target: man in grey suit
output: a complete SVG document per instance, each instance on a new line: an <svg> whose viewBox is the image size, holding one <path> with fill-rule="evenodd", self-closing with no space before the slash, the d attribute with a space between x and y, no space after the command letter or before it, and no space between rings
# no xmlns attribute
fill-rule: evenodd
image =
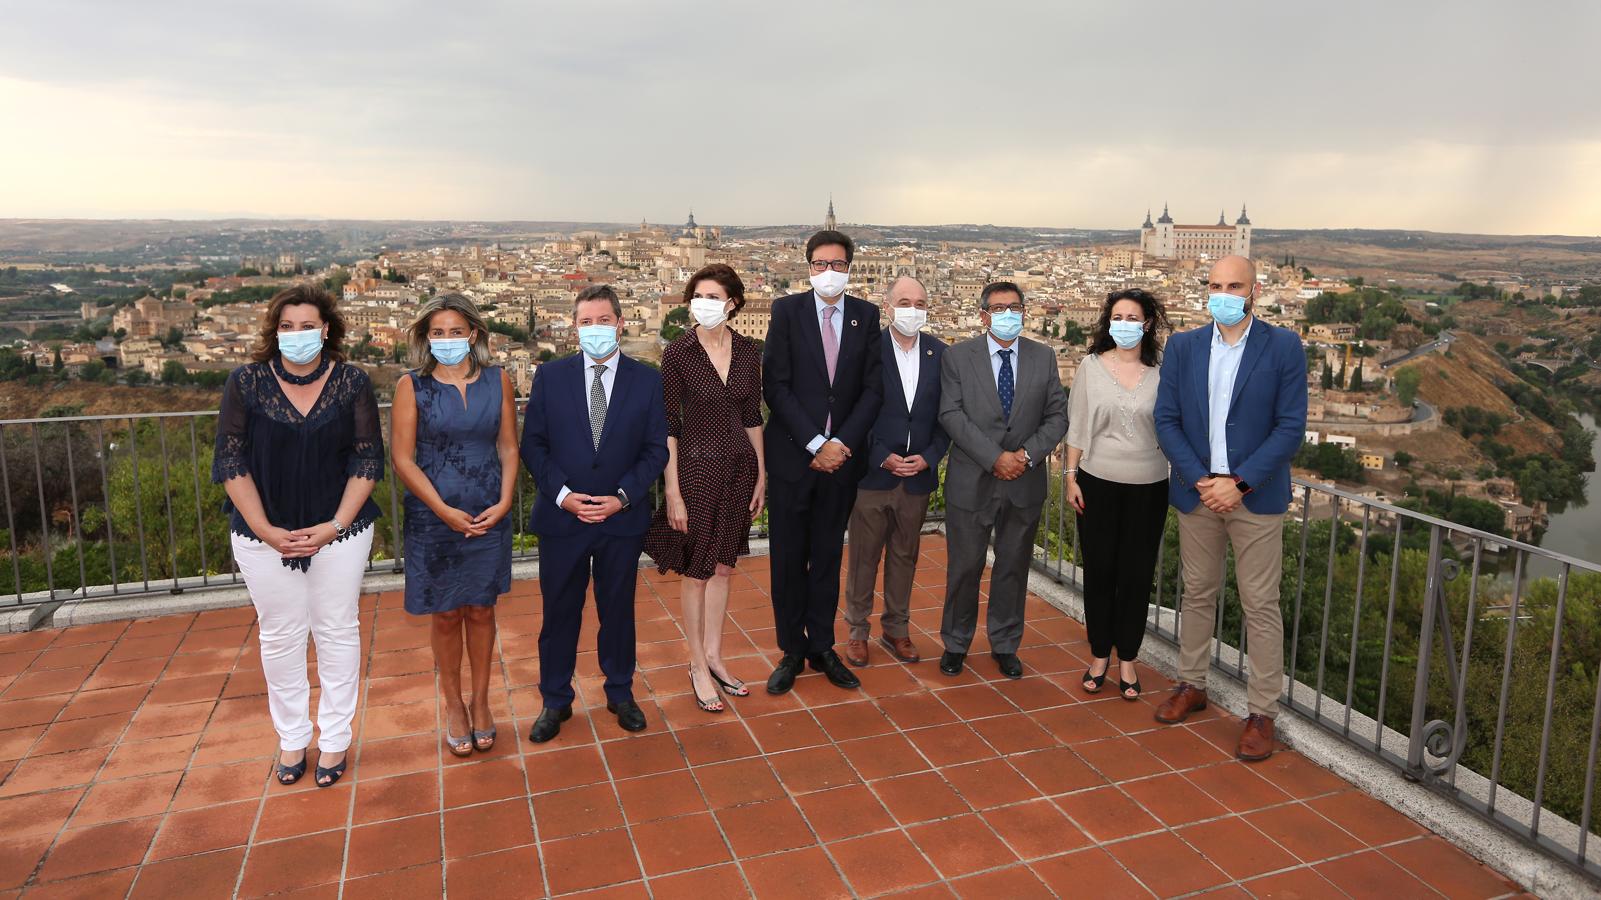
<svg viewBox="0 0 1601 900"><path fill-rule="evenodd" d="M1046 460L1066 434L1068 399L1058 379L1055 355L1045 346L1021 337L1025 297L1017 284L1002 281L986 285L981 296L982 335L952 346L945 354L941 370L940 424L952 440L945 484L948 572L941 634L944 646L939 670L953 676L960 673L976 629L979 585L993 534L995 552L986 624L991 652L1002 674L1015 680L1023 674L1017 651L1023 634L1026 585L1034 538L1048 491Z"/></svg>

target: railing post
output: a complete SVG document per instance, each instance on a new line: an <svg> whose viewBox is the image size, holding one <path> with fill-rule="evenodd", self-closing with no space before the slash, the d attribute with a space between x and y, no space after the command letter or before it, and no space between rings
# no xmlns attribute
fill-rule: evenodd
<svg viewBox="0 0 1601 900"><path fill-rule="evenodd" d="M1422 619L1419 629L1419 647L1412 705L1405 776L1419 780L1424 776L1423 756L1425 736L1426 710L1431 669L1433 636L1437 611L1436 607L1443 593L1441 585L1441 553L1442 529L1437 525L1431 525L1426 581L1423 600Z"/></svg>

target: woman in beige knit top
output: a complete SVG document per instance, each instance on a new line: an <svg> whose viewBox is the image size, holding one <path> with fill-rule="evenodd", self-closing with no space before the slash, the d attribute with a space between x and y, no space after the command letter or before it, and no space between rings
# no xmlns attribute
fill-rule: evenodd
<svg viewBox="0 0 1601 900"><path fill-rule="evenodd" d="M1091 352L1078 366L1071 392L1067 445L1067 497L1075 510L1083 557L1085 620L1093 659L1083 678L1084 691L1096 694L1104 683L1114 648L1118 654L1121 697L1137 701L1141 690L1135 662L1142 642L1160 540L1166 517L1168 465L1156 438L1153 415L1159 377L1160 334L1168 326L1161 301L1154 294L1138 289L1109 293L1092 339Z"/></svg>

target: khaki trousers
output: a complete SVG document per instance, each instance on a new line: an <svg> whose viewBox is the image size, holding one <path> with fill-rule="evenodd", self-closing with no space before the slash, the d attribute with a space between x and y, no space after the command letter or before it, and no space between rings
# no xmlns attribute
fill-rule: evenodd
<svg viewBox="0 0 1601 900"><path fill-rule="evenodd" d="M1245 619L1249 669L1248 710L1253 714L1275 717L1284 677L1282 615L1279 603L1283 558L1283 514L1261 515L1249 512L1243 505L1222 516L1199 504L1191 513L1178 514L1184 592L1181 607L1179 678L1198 687L1205 687L1228 545L1234 546L1237 585Z"/></svg>
<svg viewBox="0 0 1601 900"><path fill-rule="evenodd" d="M875 584L880 557L884 564L883 594L884 606L880 620L882 635L892 638L908 637L909 606L920 542L920 535L930 496L909 494L902 483L890 490L858 490L848 528L849 563L847 573L845 618L851 640L866 640L869 636Z"/></svg>

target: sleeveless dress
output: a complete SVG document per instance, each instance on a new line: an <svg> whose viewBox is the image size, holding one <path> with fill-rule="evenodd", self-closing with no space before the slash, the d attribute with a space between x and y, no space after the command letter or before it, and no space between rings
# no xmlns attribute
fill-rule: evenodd
<svg viewBox="0 0 1601 900"><path fill-rule="evenodd" d="M749 554L750 500L757 481L758 463L745 428L761 427L761 355L754 341L731 330L731 356L727 384L717 374L698 338L698 329L691 328L664 349L661 366L668 434L676 440L679 487L688 513L688 533L675 532L667 522L665 501L657 511L643 545L662 573L670 571L703 581L714 575L718 564L733 566L738 556Z"/></svg>
<svg viewBox="0 0 1601 900"><path fill-rule="evenodd" d="M501 501L502 465L497 449L503 394L501 369L491 366L481 370L477 379L467 386L465 405L459 389L428 376L409 375L416 399L417 415L415 461L447 505L475 515ZM423 615L453 610L466 605L494 605L499 594L509 591L512 531L509 515L482 537L469 538L446 525L419 499L408 492L404 501L405 609L411 614Z"/></svg>

